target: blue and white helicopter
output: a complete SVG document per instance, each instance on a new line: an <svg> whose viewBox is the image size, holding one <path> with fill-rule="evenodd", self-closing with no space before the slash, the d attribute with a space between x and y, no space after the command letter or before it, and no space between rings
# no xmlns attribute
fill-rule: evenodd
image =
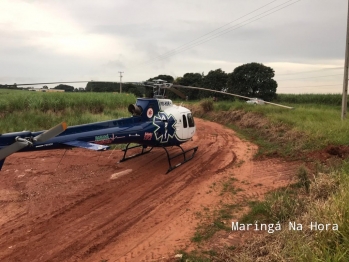
<svg viewBox="0 0 349 262"><path fill-rule="evenodd" d="M130 104L127 109L132 115L131 117L107 121L67 127L66 123L62 123L46 131L32 132L28 131L0 134L0 171L4 163L6 157L16 152L54 149L72 147L79 147L98 151L109 149L109 145L114 144L127 144L124 153L123 157L120 162L148 153L155 147L160 147L164 149L167 155L169 166L167 173L193 158L198 149L198 146L185 150L181 146L181 144L191 140L195 133L196 129L193 116L190 110L182 106L174 105L171 100L165 98L165 91L170 90L185 99L185 95L176 88L185 88L201 90L233 96L245 99L251 98L229 93L203 88L170 84L165 81L159 79L144 83L142 85L153 88L154 98L138 98L136 104ZM176 146L181 149L180 153L170 157L167 147L172 147ZM141 148L141 152L127 157L127 151L134 148ZM182 156L183 161L173 166L170 160ZM265 101L265 103L292 109L292 107L277 104Z"/></svg>
<svg viewBox="0 0 349 262"><path fill-rule="evenodd" d="M127 144L125 149L123 157L120 162L148 153L155 147L160 147L164 149L167 155L169 166L167 173L184 163L192 159L198 149L197 146L184 151L180 144L192 139L196 130L194 119L190 110L182 106L174 105L171 100L164 98L164 90L169 89L177 93L170 85L164 81L159 79L152 82L150 86L154 89L154 98L138 98L136 103L128 105L128 110L132 115L132 117L94 123L67 127L66 123L62 123L46 131L32 132L28 131L0 134L0 171L7 156L19 151L27 151L44 150L71 147L79 147L98 151L108 149L110 144ZM170 155L166 147L175 146L180 148L181 152L173 156ZM137 147L141 148L141 152L127 157L127 151ZM176 157L183 155L183 161L173 166L170 161ZM163 89L163 95L160 94Z"/></svg>

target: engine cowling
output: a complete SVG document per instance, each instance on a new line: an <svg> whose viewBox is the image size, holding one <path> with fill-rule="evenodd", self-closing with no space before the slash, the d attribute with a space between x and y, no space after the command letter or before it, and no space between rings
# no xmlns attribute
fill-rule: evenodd
<svg viewBox="0 0 349 262"><path fill-rule="evenodd" d="M128 111L134 116L140 116L142 112L142 108L138 106L135 104L130 104L128 107Z"/></svg>

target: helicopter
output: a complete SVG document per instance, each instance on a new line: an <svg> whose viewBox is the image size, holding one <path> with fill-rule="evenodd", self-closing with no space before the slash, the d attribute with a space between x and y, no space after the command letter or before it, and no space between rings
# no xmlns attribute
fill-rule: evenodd
<svg viewBox="0 0 349 262"><path fill-rule="evenodd" d="M164 85L162 80L158 80L153 82L153 87L158 88L154 93L154 98L138 98L135 104L129 104L128 111L133 115L130 117L107 121L67 127L66 123L62 123L46 131L32 132L28 131L0 134L0 171L7 156L19 151L27 151L44 150L71 147L79 147L99 151L109 149L111 144L127 144L124 153L123 157L120 162L148 153L155 147L160 147L164 149L166 153L169 165L167 173L192 159L198 149L198 146L185 150L181 146L181 144L192 139L196 131L194 119L190 110L182 106L175 105L170 99L166 99L160 93L160 87ZM167 147L177 146L182 150L177 154L171 157ZM131 149L140 147L142 152L127 157L127 152ZM184 160L175 165L171 165L171 160L182 155Z"/></svg>
<svg viewBox="0 0 349 262"><path fill-rule="evenodd" d="M174 85L158 78L149 82L140 83L144 86L153 88L153 97L149 98L137 98L136 104L131 104L127 107L131 117L67 127L67 124L64 122L48 130L35 132L27 131L0 134L0 171L7 156L20 151L28 151L43 150L78 147L97 151L108 150L112 144L126 144L121 162L149 153L155 147L159 147L165 150L169 166L166 174L183 164L194 158L195 154L198 149L198 145L186 150L180 145L192 139L196 132L196 128L193 116L190 110L182 106L173 104L172 100L164 98L166 90L172 91L183 98L187 97L177 88L185 88L203 90L235 96L242 98L249 99L248 97L203 88L186 86ZM180 148L180 153L171 156L167 148L175 146ZM140 148L141 152L128 156L126 152L135 148ZM183 156L183 161L172 166L171 160ZM265 102L271 104L293 109L291 107Z"/></svg>

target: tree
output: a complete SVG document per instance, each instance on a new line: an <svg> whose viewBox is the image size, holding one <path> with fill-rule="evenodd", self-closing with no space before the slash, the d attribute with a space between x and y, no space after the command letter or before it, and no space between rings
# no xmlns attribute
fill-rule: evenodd
<svg viewBox="0 0 349 262"><path fill-rule="evenodd" d="M226 87L228 76L225 72L220 69L215 69L217 70L212 70L204 77L202 82L204 88L220 91L225 91ZM200 97L203 98L211 96L221 96L218 94L213 94L212 92L204 91L200 91Z"/></svg>
<svg viewBox="0 0 349 262"><path fill-rule="evenodd" d="M198 73L185 73L183 77L179 78L176 79L176 80L179 85L188 86L200 87L202 86L202 82L204 77L203 72L202 74ZM180 91L187 95L189 99L193 100L198 99L198 94L200 93L196 90L190 89L181 89Z"/></svg>
<svg viewBox="0 0 349 262"><path fill-rule="evenodd" d="M244 96L260 98L266 100L271 100L276 97L277 82L273 78L275 74L273 69L262 64L256 63L248 63L235 68L233 72L228 75L227 88L228 92Z"/></svg>
<svg viewBox="0 0 349 262"><path fill-rule="evenodd" d="M116 82L104 82L90 81L92 82L88 82L84 91L89 92L112 92L119 93L120 91L120 83ZM135 95L137 97L142 97L144 93L144 87L136 85L129 83L122 83L122 92L125 93L131 93Z"/></svg>
<svg viewBox="0 0 349 262"><path fill-rule="evenodd" d="M90 81L92 82L88 82L85 89L88 92L119 92L120 90L120 84L116 82L102 82Z"/></svg>
<svg viewBox="0 0 349 262"><path fill-rule="evenodd" d="M206 88L215 90L219 91L223 91L225 89L228 77L228 76L225 72L220 69L215 69L217 70L212 70L204 77L203 82L203 86Z"/></svg>
<svg viewBox="0 0 349 262"><path fill-rule="evenodd" d="M7 89L20 89L22 88L18 88L16 83L12 84L14 85L5 85L7 84L3 85L0 85L0 88Z"/></svg>
<svg viewBox="0 0 349 262"><path fill-rule="evenodd" d="M133 94L137 97L143 97L143 95L145 92L145 88L142 86L138 86L133 84L127 83L123 84L122 85L122 92L128 93L132 93Z"/></svg>
<svg viewBox="0 0 349 262"><path fill-rule="evenodd" d="M48 85L47 87L46 85L41 88L43 89L48 89Z"/></svg>
<svg viewBox="0 0 349 262"><path fill-rule="evenodd" d="M182 77L176 77L176 80L175 78L173 83L175 84L179 84L180 80L181 82Z"/></svg>
<svg viewBox="0 0 349 262"><path fill-rule="evenodd" d="M178 84L180 85L189 86L194 86L198 87L202 85L203 75L199 73L185 73L183 77L178 80Z"/></svg>
<svg viewBox="0 0 349 262"><path fill-rule="evenodd" d="M72 92L74 91L74 87L72 86L67 85L63 84L61 84L53 88L56 89L65 90L65 92Z"/></svg>

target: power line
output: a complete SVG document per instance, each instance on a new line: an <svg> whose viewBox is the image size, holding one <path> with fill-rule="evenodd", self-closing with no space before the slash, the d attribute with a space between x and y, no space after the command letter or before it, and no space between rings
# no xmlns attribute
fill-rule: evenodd
<svg viewBox="0 0 349 262"><path fill-rule="evenodd" d="M297 2L300 1L300 0L288 5L281 8L264 16L260 17L256 19L255 18L274 9L286 4L287 3L294 0L288 0L288 1L270 9L253 17L233 26L223 30L205 39L203 39L184 48L180 48L180 50L176 51L172 54L164 55L154 61L150 61L149 63L157 62L155 61L158 60L162 60L169 57L177 54L190 49L194 47L202 44L220 36L237 29L242 27L253 22L271 14ZM252 20L250 19L255 19L251 21L247 23L246 22L250 20Z"/></svg>
<svg viewBox="0 0 349 262"><path fill-rule="evenodd" d="M148 62L151 63L161 60L162 60L171 56L173 56L181 52L185 51L194 47L202 44L220 36L228 33L232 31L247 25L253 22L263 18L272 14L276 12L294 4L300 1L302 0L300 0L296 1L285 6L285 4L294 0L290 0L286 2L270 9L253 17L246 20L240 23L221 31L205 39L203 39L184 48L180 48L180 50L172 52L174 53L172 54L164 55L159 58L158 58L153 61ZM279 7L281 6L283 6L282 7L272 12L269 12ZM267 13L266 15L262 16L260 15ZM254 20L250 21L248 21L252 19ZM262 17L257 17L260 16Z"/></svg>
<svg viewBox="0 0 349 262"><path fill-rule="evenodd" d="M177 48L171 50L165 53L154 58L155 59L160 58L174 52L176 50L183 47L188 45L191 43L195 42L200 39L230 24L255 12L279 0L275 0L273 1L272 1L267 4L262 6L263 7L258 8L253 11L246 14L234 20L207 33L186 43L177 47ZM143 62L146 63L148 62Z"/></svg>

